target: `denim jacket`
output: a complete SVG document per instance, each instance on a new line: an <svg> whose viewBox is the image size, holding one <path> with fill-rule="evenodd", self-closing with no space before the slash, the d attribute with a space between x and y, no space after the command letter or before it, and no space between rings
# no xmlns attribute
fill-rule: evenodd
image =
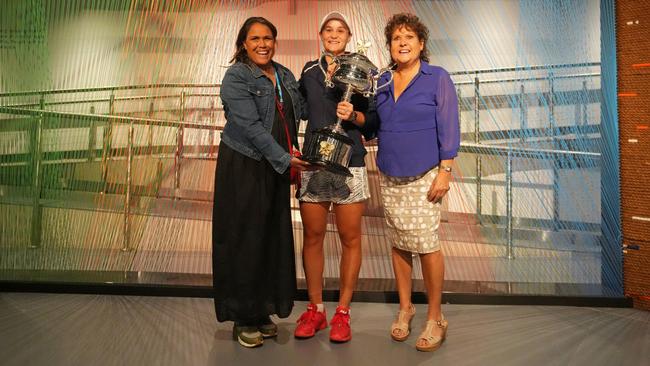
<svg viewBox="0 0 650 366"><path fill-rule="evenodd" d="M265 76L259 67L241 62L237 62L228 68L223 79L221 89L221 96L227 121L221 136L222 142L241 154L259 161L263 157L269 161L274 170L281 174L286 172L290 164L291 156L282 146L277 143L271 134L275 113L275 91L272 81ZM291 71L285 67L274 62L280 81L291 96L297 132L300 118L306 113L304 106L304 100L298 89L298 85Z"/></svg>

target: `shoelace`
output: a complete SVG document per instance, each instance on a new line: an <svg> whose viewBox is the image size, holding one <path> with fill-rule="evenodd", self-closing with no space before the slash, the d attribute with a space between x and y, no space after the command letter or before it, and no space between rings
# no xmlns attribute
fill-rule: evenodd
<svg viewBox="0 0 650 366"><path fill-rule="evenodd" d="M336 313L333 318L331 322L331 325L340 327L344 325L349 323L349 316L348 314L340 313Z"/></svg>
<svg viewBox="0 0 650 366"><path fill-rule="evenodd" d="M315 320L317 314L317 310L311 310L311 309L306 312L302 314L300 318L298 319L298 323L309 322L309 323L313 323Z"/></svg>

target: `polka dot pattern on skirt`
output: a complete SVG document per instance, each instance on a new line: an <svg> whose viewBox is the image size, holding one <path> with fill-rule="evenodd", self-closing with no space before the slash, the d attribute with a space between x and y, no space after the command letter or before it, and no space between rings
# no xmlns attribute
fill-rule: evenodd
<svg viewBox="0 0 650 366"><path fill-rule="evenodd" d="M406 251L424 254L440 250L440 246L438 234L438 229L440 222L440 203L432 203L427 200L427 194L432 183L437 174L437 167L423 174L413 177L392 177L380 174L380 185L385 217L387 226L387 234L394 247Z"/></svg>

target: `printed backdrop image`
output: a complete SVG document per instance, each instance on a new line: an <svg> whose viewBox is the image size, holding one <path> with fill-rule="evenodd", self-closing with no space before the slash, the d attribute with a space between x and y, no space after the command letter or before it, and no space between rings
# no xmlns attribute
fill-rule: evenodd
<svg viewBox="0 0 650 366"><path fill-rule="evenodd" d="M455 162L451 189L444 202L440 233L446 264L445 291L506 294L622 296L621 265L618 221L618 177L606 172L618 167L618 153L610 149L618 140L617 130L603 114L605 70L602 55L600 0L370 1L254 0L244 1L194 0L5 0L0 3L0 280L96 283L131 283L211 286L211 219L216 157L225 120L220 98L220 84L234 52L236 35L245 18L263 15L279 29L274 60L290 68L297 79L305 63L321 56L319 29L321 18L334 9L349 17L352 35L347 51L356 52L356 43L370 43L366 56L379 68L390 64L384 33L387 19L396 12L416 13L429 30L430 63L448 69L457 88L461 121L461 150ZM376 142L368 140L366 162L372 191L363 220L363 259L359 285L370 291L394 291L390 252L391 244L386 237L376 161ZM325 279L337 279L341 249L334 219L329 217L325 242ZM304 280L302 269L302 226L297 200L291 202L298 278ZM419 261L415 261L415 279L422 280ZM416 290L424 290L421 281L416 281Z"/></svg>

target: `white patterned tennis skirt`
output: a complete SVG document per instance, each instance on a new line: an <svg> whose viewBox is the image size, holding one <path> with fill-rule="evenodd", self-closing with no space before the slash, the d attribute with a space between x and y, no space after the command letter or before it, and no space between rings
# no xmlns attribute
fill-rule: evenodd
<svg viewBox="0 0 650 366"><path fill-rule="evenodd" d="M427 200L427 194L433 181L437 174L438 168L436 167L421 175L412 177L393 177L380 174L380 186L387 228L388 237L394 247L406 251L424 254L440 250L438 231L440 220L440 203L432 203Z"/></svg>
<svg viewBox="0 0 650 366"><path fill-rule="evenodd" d="M315 171L303 171L301 177L301 186L297 196L298 199L303 202L331 202L335 204L347 204L365 201L370 198L370 193L366 167L351 167L349 169L353 176L349 177L334 174L323 170Z"/></svg>

